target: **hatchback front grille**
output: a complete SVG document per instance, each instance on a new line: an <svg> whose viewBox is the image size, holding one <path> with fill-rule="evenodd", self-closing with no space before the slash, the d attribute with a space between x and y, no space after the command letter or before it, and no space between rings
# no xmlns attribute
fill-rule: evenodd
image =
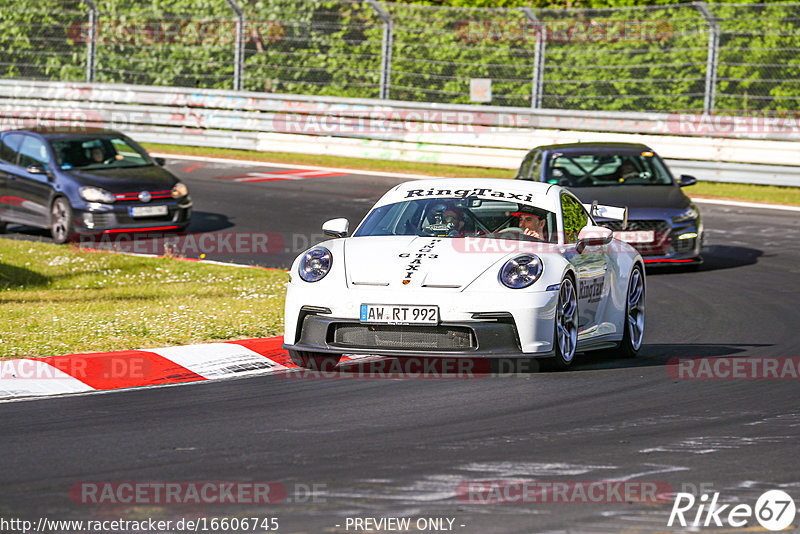
<svg viewBox="0 0 800 534"><path fill-rule="evenodd" d="M656 240L658 240L658 234L668 234L670 231L670 226L668 222L663 220L629 220L625 229L625 231L646 231L651 230L656 233ZM597 223L614 231L622 231L623 221L602 221L602 222Z"/></svg>

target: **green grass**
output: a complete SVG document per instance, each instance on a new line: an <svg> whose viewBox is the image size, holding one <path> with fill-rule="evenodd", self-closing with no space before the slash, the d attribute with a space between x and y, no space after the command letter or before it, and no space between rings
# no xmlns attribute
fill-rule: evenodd
<svg viewBox="0 0 800 534"><path fill-rule="evenodd" d="M685 189L686 193L693 197L701 197L778 204L795 205L800 205L800 187L789 187L710 182L701 182Z"/></svg>
<svg viewBox="0 0 800 534"><path fill-rule="evenodd" d="M194 147L158 144L144 144L148 150L155 152L262 161L269 162L359 169L367 171L379 171L417 174L437 176L513 178L514 170L417 163L301 154L251 151L231 149ZM701 182L684 190L691 196L779 204L800 205L800 188L711 182Z"/></svg>
<svg viewBox="0 0 800 534"><path fill-rule="evenodd" d="M0 239L0 358L41 357L83 352L122 350L280 335L283 330L283 307L287 275L284 271L219 266L168 258L149 258L83 250L75 246L61 246L45 243Z"/></svg>

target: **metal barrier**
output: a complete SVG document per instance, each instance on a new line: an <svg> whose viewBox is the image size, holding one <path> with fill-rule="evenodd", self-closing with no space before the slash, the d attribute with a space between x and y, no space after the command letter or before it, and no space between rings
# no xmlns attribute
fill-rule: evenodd
<svg viewBox="0 0 800 534"><path fill-rule="evenodd" d="M462 105L423 104L407 102L143 86L0 80L0 128L70 125L74 128L108 128L121 130L144 142L344 156L516 169L527 150L540 145L579 141L632 142L648 144L679 169L692 169L699 179L782 185L800 185L800 123L779 119L758 122L746 117L711 117L703 115L572 111Z"/></svg>

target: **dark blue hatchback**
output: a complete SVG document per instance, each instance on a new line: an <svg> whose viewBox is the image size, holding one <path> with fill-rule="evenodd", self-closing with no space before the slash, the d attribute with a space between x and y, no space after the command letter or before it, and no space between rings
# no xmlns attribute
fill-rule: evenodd
<svg viewBox="0 0 800 534"><path fill-rule="evenodd" d="M123 134L113 131L103 131L91 133L63 133L41 130L19 130L0 133L0 231L5 231L8 222L49 229L55 242L64 243L77 234L94 234L141 231L184 231L190 221L192 204L187 187L163 167L164 160L151 158L141 146Z"/></svg>
<svg viewBox="0 0 800 534"><path fill-rule="evenodd" d="M596 201L602 205L628 207L628 219L625 228L622 222L597 219L597 223L613 230L617 238L627 242L638 250L646 263L655 264L684 263L701 263L703 227L699 211L680 188L697 183L695 177L683 175L677 181L660 157L647 145L627 143L575 143L536 147L526 155L517 174L516 179L542 181L568 187L583 203L590 204Z"/></svg>

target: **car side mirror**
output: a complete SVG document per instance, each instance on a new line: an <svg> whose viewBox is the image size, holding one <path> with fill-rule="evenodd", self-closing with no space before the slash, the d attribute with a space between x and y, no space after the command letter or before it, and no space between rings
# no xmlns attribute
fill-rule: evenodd
<svg viewBox="0 0 800 534"><path fill-rule="evenodd" d="M339 218L326 221L322 226L323 233L327 236L335 238L342 238L347 236L349 225L348 219L344 218Z"/></svg>
<svg viewBox="0 0 800 534"><path fill-rule="evenodd" d="M607 228L600 226L593 226L589 225L580 230L576 247L577 252L580 254L588 247L609 245L613 238L613 231Z"/></svg>
<svg viewBox="0 0 800 534"><path fill-rule="evenodd" d="M42 175L48 174L47 173L47 171L43 165L39 164L32 164L27 167L26 170L29 174Z"/></svg>
<svg viewBox="0 0 800 534"><path fill-rule="evenodd" d="M160 166L164 166L166 163L166 162L165 158L161 157L155 157L154 160L156 164Z"/></svg>
<svg viewBox="0 0 800 534"><path fill-rule="evenodd" d="M40 164L33 164L26 167L26 171L30 174L37 175L43 175L47 176L48 180L52 182L56 178L53 172L46 169L44 165Z"/></svg>
<svg viewBox="0 0 800 534"><path fill-rule="evenodd" d="M698 180L694 177L689 175L680 175L679 184L680 187L684 187L689 186L696 184Z"/></svg>

